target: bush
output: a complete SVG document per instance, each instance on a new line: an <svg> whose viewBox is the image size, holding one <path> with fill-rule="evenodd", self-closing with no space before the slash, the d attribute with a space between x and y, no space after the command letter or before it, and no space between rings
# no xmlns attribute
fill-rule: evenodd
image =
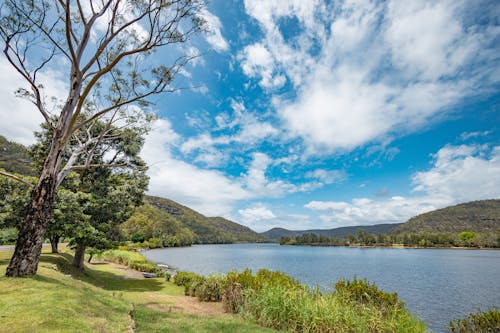
<svg viewBox="0 0 500 333"><path fill-rule="evenodd" d="M192 272L178 271L174 277L174 283L178 286L185 286L193 281L194 279L201 278L201 276L195 273Z"/></svg>
<svg viewBox="0 0 500 333"><path fill-rule="evenodd" d="M450 322L449 328L451 332L456 333L465 333L472 332L487 333L500 332L500 311L495 309L491 309L486 312L478 311L477 313L473 313L462 319L458 319Z"/></svg>
<svg viewBox="0 0 500 333"><path fill-rule="evenodd" d="M213 276L209 276L201 281L201 282L196 288L195 294L197 298L201 301L210 302L218 302L222 300L222 296L223 290L225 283L225 279L221 277Z"/></svg>
<svg viewBox="0 0 500 333"><path fill-rule="evenodd" d="M243 287L240 282L230 281L226 283L224 288L222 298L223 306L225 311L231 313L239 313L244 303Z"/></svg>
<svg viewBox="0 0 500 333"><path fill-rule="evenodd" d="M165 272L164 274L166 281L170 282L169 281L171 280L172 276L172 274L168 272Z"/></svg>
<svg viewBox="0 0 500 333"><path fill-rule="evenodd" d="M7 244L12 244L16 242L18 236L18 232L16 228L6 228L4 229L0 229L0 245Z"/></svg>
<svg viewBox="0 0 500 333"><path fill-rule="evenodd" d="M366 279L357 279L356 277L351 281L346 279L342 279L335 284L335 293L339 296L352 301L363 304L373 304L378 307L385 308L398 306L403 307L404 305L398 298L397 293L387 293L382 291L374 284L369 284Z"/></svg>
<svg viewBox="0 0 500 333"><path fill-rule="evenodd" d="M96 256L106 261L113 262L124 265L136 270L143 272L155 273L161 276L163 272L160 268L153 264L147 261L140 253L120 250L108 250Z"/></svg>

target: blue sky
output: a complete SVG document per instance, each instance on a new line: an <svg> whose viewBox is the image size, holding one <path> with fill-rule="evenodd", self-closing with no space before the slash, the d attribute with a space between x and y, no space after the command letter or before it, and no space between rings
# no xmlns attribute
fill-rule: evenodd
<svg viewBox="0 0 500 333"><path fill-rule="evenodd" d="M500 5L494 1L351 1L250 0L246 1L212 1L203 13L212 31L191 41L182 49L200 55L177 79L176 84L187 89L157 98L155 108L159 118L146 141L143 156L150 165L150 194L168 197L208 215L221 215L260 231L279 226L291 229L332 227L402 222L417 214L460 202L489 198L500 198L500 66ZM30 143L30 125L25 122L0 130L9 137L25 143ZM153 60L159 62L169 54L159 52ZM7 94L5 87L0 94Z"/></svg>

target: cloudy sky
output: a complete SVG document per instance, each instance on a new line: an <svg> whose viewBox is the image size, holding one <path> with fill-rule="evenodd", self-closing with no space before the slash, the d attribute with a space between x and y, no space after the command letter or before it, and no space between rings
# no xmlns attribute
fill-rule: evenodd
<svg viewBox="0 0 500 333"><path fill-rule="evenodd" d="M186 50L203 55L185 68L176 82L187 89L155 99L155 109L159 117L148 137L142 154L150 166L150 194L168 197L210 216L221 215L260 231L279 226L291 229L320 228L402 222L417 214L460 202L500 197L500 4L495 1L396 1L249 0L245 1L211 1L203 14L212 29L209 33L186 44ZM29 104L13 97L13 90L23 82L9 67L4 58L0 58L0 96L3 104L0 121L0 134L24 144L33 142L32 132L41 120ZM48 90L56 94L65 89L55 70L44 72ZM162 54L157 54L155 61L161 61Z"/></svg>

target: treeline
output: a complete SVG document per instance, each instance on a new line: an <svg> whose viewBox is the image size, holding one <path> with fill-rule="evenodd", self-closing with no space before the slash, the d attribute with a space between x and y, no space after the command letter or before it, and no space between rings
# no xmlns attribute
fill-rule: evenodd
<svg viewBox="0 0 500 333"><path fill-rule="evenodd" d="M458 233L442 232L430 232L410 233L394 234L390 233L386 234L371 234L359 229L356 235L350 234L342 238L330 237L309 233L294 237L283 237L279 240L281 245L310 245L333 246L396 246L419 247L453 247L500 248L500 232L492 233L466 231Z"/></svg>

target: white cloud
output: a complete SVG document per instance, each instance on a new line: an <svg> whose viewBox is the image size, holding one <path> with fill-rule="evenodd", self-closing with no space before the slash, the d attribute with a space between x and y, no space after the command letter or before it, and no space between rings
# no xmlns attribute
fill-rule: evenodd
<svg viewBox="0 0 500 333"><path fill-rule="evenodd" d="M325 222L334 225L356 225L403 222L415 215L454 204L474 200L500 198L500 146L489 148L488 146L468 145L461 146L446 146L439 150L434 156L433 166L429 170L415 173L412 179L415 193L424 193L413 197L394 196L388 199L376 200L361 198L354 199L350 202L336 201L311 201L303 207L322 213L319 217Z"/></svg>
<svg viewBox="0 0 500 333"><path fill-rule="evenodd" d="M237 210L245 222L249 222L251 223L255 222L259 222L263 220L267 220L272 219L276 217L273 212L262 204L258 204L254 206L244 209Z"/></svg>
<svg viewBox="0 0 500 333"><path fill-rule="evenodd" d="M476 94L500 80L490 69L497 63L499 27L480 25L469 19L468 13L486 11L481 5L463 1L422 1L409 4L397 0L385 2L351 1L326 3L322 1L247 0L245 4L246 12L259 23L264 35L262 39L244 48L238 55L243 71L248 77L257 79L264 88L279 86L273 83L289 80L295 89L296 97L274 96L274 106L284 126L292 135L302 137L312 153L328 153L334 150L348 151L371 142L384 142L395 136L406 134L443 118L452 107L471 94ZM284 20L297 20L292 30L297 35L284 37L280 26Z"/></svg>
<svg viewBox="0 0 500 333"><path fill-rule="evenodd" d="M251 194L236 182L217 171L202 169L173 157L170 152L171 147L179 140L178 134L171 128L171 124L167 120L161 119L156 121L154 129L146 137L145 144L141 155L150 167L148 173L150 177L149 194L170 198L208 215L226 215L230 213L235 202L251 197Z"/></svg>
<svg viewBox="0 0 500 333"><path fill-rule="evenodd" d="M2 103L0 110L0 134L5 136L10 140L27 145L32 144L36 141L33 132L40 129L40 124L44 121L42 116L34 105L25 99L21 98L15 96L15 91L19 88L23 88L30 91L27 83L15 70L3 56L0 59L0 73L0 99ZM43 91L49 111L52 105L51 98L63 99L66 89L64 82L59 78L58 73L51 71L47 71L38 74L38 81L44 85Z"/></svg>
<svg viewBox="0 0 500 333"><path fill-rule="evenodd" d="M209 44L218 52L228 51L229 47L228 43L222 35L221 31L222 27L222 24L217 16L205 9L202 9L201 13L201 17L206 21L209 30L206 34L206 39Z"/></svg>
<svg viewBox="0 0 500 333"><path fill-rule="evenodd" d="M276 198L291 193L309 191L322 185L314 182L297 185L281 180L270 179L265 175L268 168L274 161L265 154L257 152L253 154L250 163L244 167L247 171L237 177L229 177L219 171L204 169L174 157L171 152L172 148L181 146L186 150L185 144L192 141L182 142L182 138L173 130L169 121L165 119L160 119L155 122L153 130L147 135L141 155L149 166L148 174L150 178L149 194L166 197L184 204L209 216L218 215L229 217L236 203L241 201L259 198ZM218 158L223 158L217 150L209 150L197 157L199 162L203 162L209 166L217 166ZM213 140L207 136L203 140Z"/></svg>
<svg viewBox="0 0 500 333"><path fill-rule="evenodd" d="M347 177L345 171L341 170L333 170L315 169L317 170L307 172L305 175L306 178L312 178L317 179L326 184L330 184L344 181Z"/></svg>
<svg viewBox="0 0 500 333"><path fill-rule="evenodd" d="M481 131L469 132L465 132L461 133L460 138L464 141L468 140L472 138L483 137L490 135L494 131L488 130L486 131Z"/></svg>

